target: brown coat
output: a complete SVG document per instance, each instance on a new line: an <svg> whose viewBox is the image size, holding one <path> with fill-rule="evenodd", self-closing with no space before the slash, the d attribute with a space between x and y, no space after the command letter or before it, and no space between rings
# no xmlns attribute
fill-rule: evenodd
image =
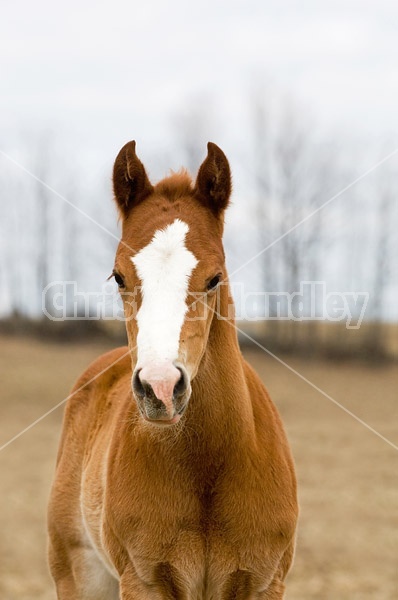
<svg viewBox="0 0 398 600"><path fill-rule="evenodd" d="M210 313L206 321L199 324L184 323L181 335L185 356L196 356L195 365L190 368L192 391L185 414L177 425L157 427L145 421L139 412L131 387L131 378L134 367L137 326L134 320L128 324L129 348L120 348L101 357L90 366L77 383L66 408L55 477L49 509L50 565L60 600L114 600L175 599L182 600L283 599L284 580L293 559L297 513L296 484L293 464L285 434L278 414L259 378L241 356L232 318L216 319L217 312L224 314L231 302L228 286L221 289L218 309L209 299ZM137 223L144 215L144 203L153 212L157 206L165 219L183 214L181 206L191 207L186 219L194 229L200 215L205 217L207 235L221 240L220 214L201 203L193 198L200 186L199 181L183 205L166 198L167 210L161 210L159 196L165 197L165 185L182 184L181 176L175 176L147 192L148 199L136 205ZM133 238L127 234L129 218L121 210L124 220L123 239L133 246ZM135 248L149 241L142 224L142 238L134 234ZM194 250L206 258L206 248L195 247L195 237L187 238ZM122 246L116 264L126 264L121 256L126 250ZM197 285L201 276L199 266L192 279ZM218 250L209 244L213 263Z"/></svg>

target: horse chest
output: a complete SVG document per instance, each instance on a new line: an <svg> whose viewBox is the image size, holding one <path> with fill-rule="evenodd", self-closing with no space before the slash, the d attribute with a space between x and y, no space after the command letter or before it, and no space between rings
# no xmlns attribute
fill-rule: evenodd
<svg viewBox="0 0 398 600"><path fill-rule="evenodd" d="M138 581L146 587L159 590L167 597L184 600L213 600L223 598L251 598L248 592L252 589L253 593L266 588L275 570L273 566L264 571L253 557L249 539L246 544L242 544L238 547L234 546L232 537L223 535L219 532L212 532L205 535L201 532L181 528L170 536L170 532L164 531L165 538L162 543L143 535L137 539L137 544L128 548L128 555ZM242 595L237 595L237 590L241 590Z"/></svg>
<svg viewBox="0 0 398 600"><path fill-rule="evenodd" d="M265 589L275 570L280 555L277 551L271 559L266 521L266 511L255 510L244 489L231 489L229 495L222 486L216 486L211 494L201 495L192 492L187 481L186 485L170 486L165 494L159 489L148 494L148 489L135 494L128 512L123 511L118 513L115 525L119 539L121 537L138 580L147 586L166 587L165 591L175 598L208 600L223 598L251 598L246 592L252 588L257 591ZM240 596L237 590L246 590L244 595ZM119 519L124 512L124 520Z"/></svg>

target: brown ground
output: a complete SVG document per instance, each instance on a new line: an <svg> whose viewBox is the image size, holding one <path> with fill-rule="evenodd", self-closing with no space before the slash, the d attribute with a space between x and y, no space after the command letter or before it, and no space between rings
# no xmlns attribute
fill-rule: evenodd
<svg viewBox="0 0 398 600"><path fill-rule="evenodd" d="M396 600L398 596L398 484L397 480L398 452L280 363L263 353L249 352L248 357L262 376L285 421L296 461L299 479L301 517L296 561L288 582L288 600ZM55 600L55 595L47 570L45 550L46 540L45 511L55 458L62 414L60 407L0 452L0 599L5 600ZM74 380L89 361L108 348L97 345L56 345L2 337L0 343L1 384L0 417L0 446L64 398ZM398 371L395 365L373 369L360 365L313 362L297 359L286 359L291 366L398 446L397 418L398 414Z"/></svg>

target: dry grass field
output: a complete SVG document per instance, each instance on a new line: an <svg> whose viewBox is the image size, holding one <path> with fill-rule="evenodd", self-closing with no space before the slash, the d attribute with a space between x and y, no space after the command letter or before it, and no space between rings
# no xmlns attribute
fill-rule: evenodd
<svg viewBox="0 0 398 600"><path fill-rule="evenodd" d="M298 545L295 565L289 577L287 599L292 600L396 600L398 596L398 452L281 363L261 352L250 351L246 355L261 375L284 419L297 465L301 511ZM0 452L0 600L56 600L46 563L46 504L54 465L63 409L58 408ZM59 345L25 339L0 337L1 386L0 415L0 446L6 442L62 400L78 375L93 358L109 348L103 345L77 344ZM287 358L286 362L295 370L398 446L398 369L393 364L374 368L358 364L336 363Z"/></svg>

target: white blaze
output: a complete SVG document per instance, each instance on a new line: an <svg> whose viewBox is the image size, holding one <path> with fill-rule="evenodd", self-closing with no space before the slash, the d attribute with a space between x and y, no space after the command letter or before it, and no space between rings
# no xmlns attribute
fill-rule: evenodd
<svg viewBox="0 0 398 600"><path fill-rule="evenodd" d="M131 258L141 282L142 303L137 315L138 333L137 337L138 357L137 368L151 362L175 361L178 356L180 334L187 309L186 300L190 276L198 261L192 252L185 247L185 238L189 228L186 223L178 219L164 229L156 231L152 241Z"/></svg>

